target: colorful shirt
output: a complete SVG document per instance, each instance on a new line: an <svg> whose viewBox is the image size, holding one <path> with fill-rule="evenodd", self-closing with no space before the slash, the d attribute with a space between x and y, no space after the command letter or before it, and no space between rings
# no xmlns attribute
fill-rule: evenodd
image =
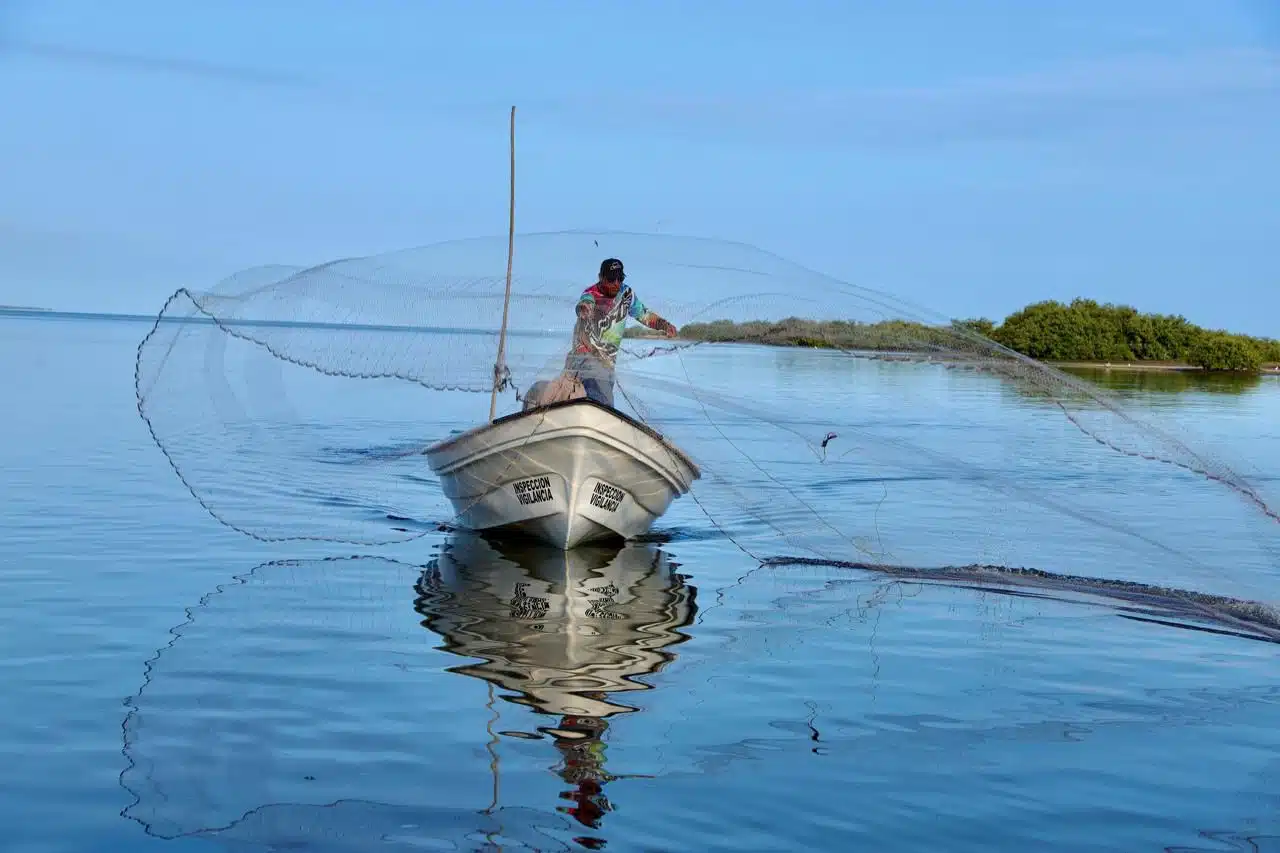
<svg viewBox="0 0 1280 853"><path fill-rule="evenodd" d="M579 319L575 326L572 353L595 355L612 365L622 340L627 318L632 318L652 329L662 330L667 322L646 307L630 287L623 284L615 297L606 296L598 283L584 290L577 304L590 306L591 312L586 320Z"/></svg>

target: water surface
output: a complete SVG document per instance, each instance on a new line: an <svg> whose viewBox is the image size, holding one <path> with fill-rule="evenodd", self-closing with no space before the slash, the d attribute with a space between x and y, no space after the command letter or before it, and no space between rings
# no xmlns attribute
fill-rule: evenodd
<svg viewBox="0 0 1280 853"><path fill-rule="evenodd" d="M219 525L191 498L149 438L134 405L133 348L146 330L141 323L46 319L0 320L7 418L0 430L6 501L0 516L0 609L4 674L0 817L5 850L576 850L988 849L1206 851L1280 849L1280 693L1273 644L1099 590L1005 586L993 578L961 584L820 566L760 566L683 500L664 521L660 541L565 555L443 532L390 548L257 542ZM1012 565L1040 565L1102 579L1124 573L1218 594L1274 590L1279 572L1255 539L1224 536L1228 505L1206 491L1199 524L1167 531L1154 510L1150 532L1186 545L1218 578L1183 564L1108 566L1107 533L1085 542L1062 526L1035 528L1008 546ZM1270 485L1280 474L1280 380L1218 385L1117 379L1118 391L1158 422L1185 425ZM958 434L954 425L922 418L911 402L962 382L965 423L1042 423L1037 405L984 378L870 364L865 395L846 404L868 410L867 429L942 448ZM895 484L886 523L926 566L977 550L972 508L948 506L935 485ZM830 354L774 351L725 360L761 392L817 403ZM1122 465L1099 465L1079 494L1129 501L1163 481ZM1054 467L1019 448L985 445L974 431L967 459L1051 478ZM474 408L431 412L427 430L468 426L485 401ZM860 502L867 483L830 483L831 494ZM358 423L331 444L361 448ZM374 519L370 507L332 509Z"/></svg>

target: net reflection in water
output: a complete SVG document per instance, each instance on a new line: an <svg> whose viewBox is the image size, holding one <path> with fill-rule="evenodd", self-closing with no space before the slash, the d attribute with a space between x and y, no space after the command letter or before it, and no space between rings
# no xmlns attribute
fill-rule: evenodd
<svg viewBox="0 0 1280 853"><path fill-rule="evenodd" d="M629 774L606 766L605 736L612 717L635 709L624 700L670 662L696 612L695 591L653 543L578 549L569 553L532 546L511 546L465 533L451 538L434 561L422 568L374 557L267 563L203 598L151 662L125 721L122 784L136 799L123 813L159 837L208 837L258 850L302 845L315 850L416 849L449 841L464 848L480 842L510 849L550 849L574 841L591 847L612 804L605 787ZM457 729L432 724L457 712L457 692L441 689L434 653L422 644L435 633L449 654L480 660L447 671L476 678L509 694L505 698L547 719L535 732L502 731L511 743L534 737L549 739L557 757L560 808L501 803L499 732L490 725L487 762L474 760L476 745L487 736L457 738Z"/></svg>

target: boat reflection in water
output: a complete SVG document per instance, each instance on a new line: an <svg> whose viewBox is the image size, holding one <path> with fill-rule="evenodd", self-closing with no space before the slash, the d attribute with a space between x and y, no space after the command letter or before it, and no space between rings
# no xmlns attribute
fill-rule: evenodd
<svg viewBox="0 0 1280 853"><path fill-rule="evenodd" d="M552 738L562 758L557 773L571 787L560 795L573 805L560 808L586 827L596 828L611 808L603 787L618 776L606 772L603 736L611 717L636 710L624 700L627 693L650 688L640 679L657 673L674 658L673 647L690 638L684 630L694 619L696 591L656 545L638 543L585 545L566 552L537 542L506 540L469 532L452 537L419 580L416 608L424 618L424 625L445 639L444 650L480 661L449 669L514 693L507 699L556 718L556 723L538 729Z"/></svg>

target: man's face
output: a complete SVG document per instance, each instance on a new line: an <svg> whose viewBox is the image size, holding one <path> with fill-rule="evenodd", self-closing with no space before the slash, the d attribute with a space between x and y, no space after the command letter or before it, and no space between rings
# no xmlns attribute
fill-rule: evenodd
<svg viewBox="0 0 1280 853"><path fill-rule="evenodd" d="M620 288L621 281L614 277L606 277L601 279L600 284L601 289L606 295L611 297L616 296Z"/></svg>

